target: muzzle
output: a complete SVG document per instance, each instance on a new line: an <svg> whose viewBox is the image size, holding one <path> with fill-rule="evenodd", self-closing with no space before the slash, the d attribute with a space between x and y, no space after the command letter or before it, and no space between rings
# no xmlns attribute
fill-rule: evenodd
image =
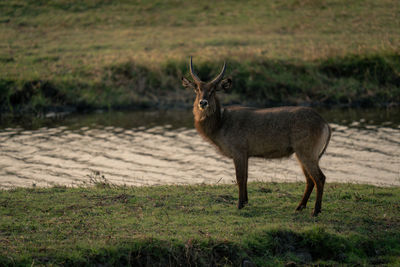
<svg viewBox="0 0 400 267"><path fill-rule="evenodd" d="M208 101L205 99L203 99L199 101L199 107L200 109L204 109L207 108L208 104Z"/></svg>

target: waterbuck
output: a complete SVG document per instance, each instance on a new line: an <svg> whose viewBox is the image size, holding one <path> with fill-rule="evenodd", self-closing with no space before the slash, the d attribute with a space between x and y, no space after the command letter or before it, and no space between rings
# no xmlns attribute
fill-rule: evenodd
<svg viewBox="0 0 400 267"><path fill-rule="evenodd" d="M182 83L184 87L194 89L196 96L193 107L195 126L201 136L215 146L224 155L233 159L236 173L236 179L239 189L238 209L243 208L248 202L247 186L248 172L248 157L275 158L288 157L295 153L307 181L303 197L296 210L301 210L305 208L314 186L316 187L316 201L312 215L317 216L321 211L321 206L325 177L319 166L319 161L328 146L331 134L331 129L325 120L313 109L305 107L284 107L260 109L241 107L233 107L222 109L216 94L218 90L227 90L232 86L231 78L223 79L226 68L225 62L219 75L210 82L202 82L193 69L192 58L190 58L190 72L193 82L182 76Z"/></svg>

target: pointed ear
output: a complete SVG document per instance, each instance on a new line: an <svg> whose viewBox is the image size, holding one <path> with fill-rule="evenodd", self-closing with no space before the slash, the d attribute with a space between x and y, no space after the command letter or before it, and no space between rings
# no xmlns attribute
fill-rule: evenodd
<svg viewBox="0 0 400 267"><path fill-rule="evenodd" d="M221 89L225 91L226 92L227 92L231 89L232 85L232 81L231 78L227 78L227 79L222 80L219 85L219 89Z"/></svg>
<svg viewBox="0 0 400 267"><path fill-rule="evenodd" d="M195 83L190 81L184 77L181 78L183 87L194 90L196 93L197 89L196 85Z"/></svg>

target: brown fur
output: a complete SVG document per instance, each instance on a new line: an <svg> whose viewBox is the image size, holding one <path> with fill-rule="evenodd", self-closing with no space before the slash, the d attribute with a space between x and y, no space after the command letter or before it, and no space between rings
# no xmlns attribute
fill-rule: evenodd
<svg viewBox="0 0 400 267"><path fill-rule="evenodd" d="M262 109L257 109L242 107L235 107L227 108L221 111L221 106L215 92L220 89L229 89L232 80L227 79L213 83L205 83L195 79L194 83L182 77L184 87L195 89L196 99L193 106L193 111L196 129L202 137L217 147L222 154L233 159L235 167L237 183L239 188L239 196L238 209L242 208L248 201L247 189L248 157L275 158L287 157L295 153L306 178L307 185L302 199L296 210L303 210L315 185L317 189L317 196L313 215L317 215L321 210L321 206L325 177L319 167L319 159L325 151L331 135L331 129L321 116L311 108L301 107L285 107ZM200 108L200 100L208 100L208 105L204 108Z"/></svg>

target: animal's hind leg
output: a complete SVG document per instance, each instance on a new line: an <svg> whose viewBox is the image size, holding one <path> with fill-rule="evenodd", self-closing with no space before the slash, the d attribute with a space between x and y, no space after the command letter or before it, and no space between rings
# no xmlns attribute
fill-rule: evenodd
<svg viewBox="0 0 400 267"><path fill-rule="evenodd" d="M306 185L303 197L296 209L298 211L305 209L309 198L312 191L315 183L310 175L306 170L303 165L299 162L300 164L306 179Z"/></svg>
<svg viewBox="0 0 400 267"><path fill-rule="evenodd" d="M309 175L314 182L314 183L316 187L316 200L314 209L312 214L313 216L317 216L321 211L322 201L323 192L325 181L325 176L320 169L318 164L318 160L305 159L304 157L297 155L298 158L305 170Z"/></svg>
<svg viewBox="0 0 400 267"><path fill-rule="evenodd" d="M324 187L326 177L325 176L317 164L317 169L319 177L318 183L316 183L317 185L317 196L315 206L313 213L313 216L316 216L321 212L322 198Z"/></svg>

